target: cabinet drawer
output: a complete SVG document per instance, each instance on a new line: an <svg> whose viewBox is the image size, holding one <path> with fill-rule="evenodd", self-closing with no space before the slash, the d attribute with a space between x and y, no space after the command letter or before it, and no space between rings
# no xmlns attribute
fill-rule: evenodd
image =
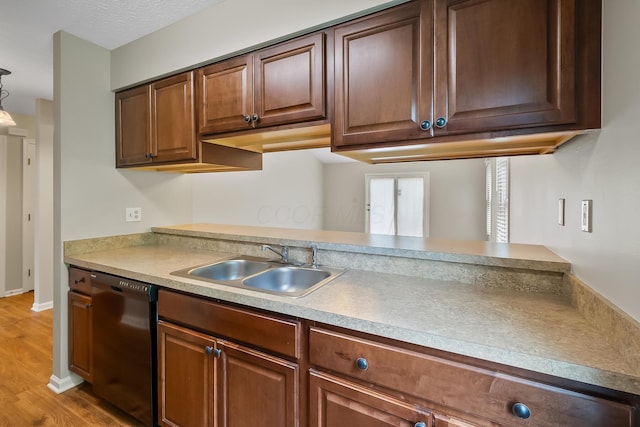
<svg viewBox="0 0 640 427"><path fill-rule="evenodd" d="M87 295L91 295L91 279L90 272L85 270L80 269L73 267L69 268L69 287L71 290L79 292Z"/></svg>
<svg viewBox="0 0 640 427"><path fill-rule="evenodd" d="M198 329L214 335L227 338L287 356L296 358L300 358L300 325L297 321L281 319L249 311L216 303L202 298L175 293L160 289L158 299L158 313L159 317Z"/></svg>
<svg viewBox="0 0 640 427"><path fill-rule="evenodd" d="M562 389L432 356L334 332L311 327L310 332L310 364L336 372L445 406L509 426L600 426L605 425L628 426L632 423L633 408L620 404ZM530 411L530 416L527 420L518 418L511 412L515 403L523 403Z"/></svg>

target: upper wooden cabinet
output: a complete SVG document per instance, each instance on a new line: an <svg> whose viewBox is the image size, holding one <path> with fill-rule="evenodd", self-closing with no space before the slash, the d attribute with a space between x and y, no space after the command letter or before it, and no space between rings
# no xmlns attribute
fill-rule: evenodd
<svg viewBox="0 0 640 427"><path fill-rule="evenodd" d="M116 93L116 163L117 167L192 160L197 159L193 93L193 72L186 72L147 85Z"/></svg>
<svg viewBox="0 0 640 427"><path fill-rule="evenodd" d="M325 99L325 33L316 33L249 54L213 64L197 70L197 99L199 111L198 129L200 134L210 134L250 129L257 127L285 124L324 118L326 114Z"/></svg>
<svg viewBox="0 0 640 427"><path fill-rule="evenodd" d="M332 143L337 150L406 144L434 137L433 142L445 142L542 132L553 132L600 127L600 0L526 0L515 2L496 0L422 0L405 4L337 27L335 33L335 114Z"/></svg>
<svg viewBox="0 0 640 427"><path fill-rule="evenodd" d="M428 19L431 1L409 3L371 17L340 26L335 31L335 110L333 132L333 144L337 146L393 141L422 138L431 135L421 129L420 122L431 118L433 74L432 70L433 54L432 20Z"/></svg>
<svg viewBox="0 0 640 427"><path fill-rule="evenodd" d="M482 132L491 130L573 123L577 120L575 92L575 77L576 9L575 0L523 0L516 2L507 2L500 0L435 0L435 52L434 135L467 132Z"/></svg>

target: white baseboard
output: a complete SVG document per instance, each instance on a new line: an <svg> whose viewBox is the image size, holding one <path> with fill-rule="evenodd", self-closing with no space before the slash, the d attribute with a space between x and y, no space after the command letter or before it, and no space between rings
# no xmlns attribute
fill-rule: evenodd
<svg viewBox="0 0 640 427"><path fill-rule="evenodd" d="M4 297L8 297L17 295L21 294L25 292L23 289L18 289L14 290L6 291Z"/></svg>
<svg viewBox="0 0 640 427"><path fill-rule="evenodd" d="M57 394L60 394L77 386L83 382L84 380L80 377L70 372L70 375L64 378L60 378L54 375L50 375L50 381L46 386Z"/></svg>
<svg viewBox="0 0 640 427"><path fill-rule="evenodd" d="M31 308L31 310L35 312L39 312L51 309L53 308L53 301L48 301L50 302L40 303L36 303L34 302Z"/></svg>

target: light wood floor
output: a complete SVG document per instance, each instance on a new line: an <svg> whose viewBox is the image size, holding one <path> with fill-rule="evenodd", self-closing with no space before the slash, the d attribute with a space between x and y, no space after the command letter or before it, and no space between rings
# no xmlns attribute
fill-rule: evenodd
<svg viewBox="0 0 640 427"><path fill-rule="evenodd" d="M59 395L47 388L52 369L52 322L53 310L36 313L30 310L33 300L32 292L0 299L0 426L20 427L29 426L141 426L138 422L116 408L100 400L92 394L90 386L85 384Z"/></svg>

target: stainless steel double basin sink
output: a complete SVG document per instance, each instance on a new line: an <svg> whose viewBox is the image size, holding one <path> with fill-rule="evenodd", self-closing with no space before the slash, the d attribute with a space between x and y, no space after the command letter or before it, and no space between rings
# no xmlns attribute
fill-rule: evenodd
<svg viewBox="0 0 640 427"><path fill-rule="evenodd" d="M301 297L322 286L342 274L344 270L322 267L318 268L288 264L264 258L245 256L239 256L229 259L220 261L210 264L192 267L172 272L173 275L241 288L254 290L267 293L292 297Z"/></svg>

